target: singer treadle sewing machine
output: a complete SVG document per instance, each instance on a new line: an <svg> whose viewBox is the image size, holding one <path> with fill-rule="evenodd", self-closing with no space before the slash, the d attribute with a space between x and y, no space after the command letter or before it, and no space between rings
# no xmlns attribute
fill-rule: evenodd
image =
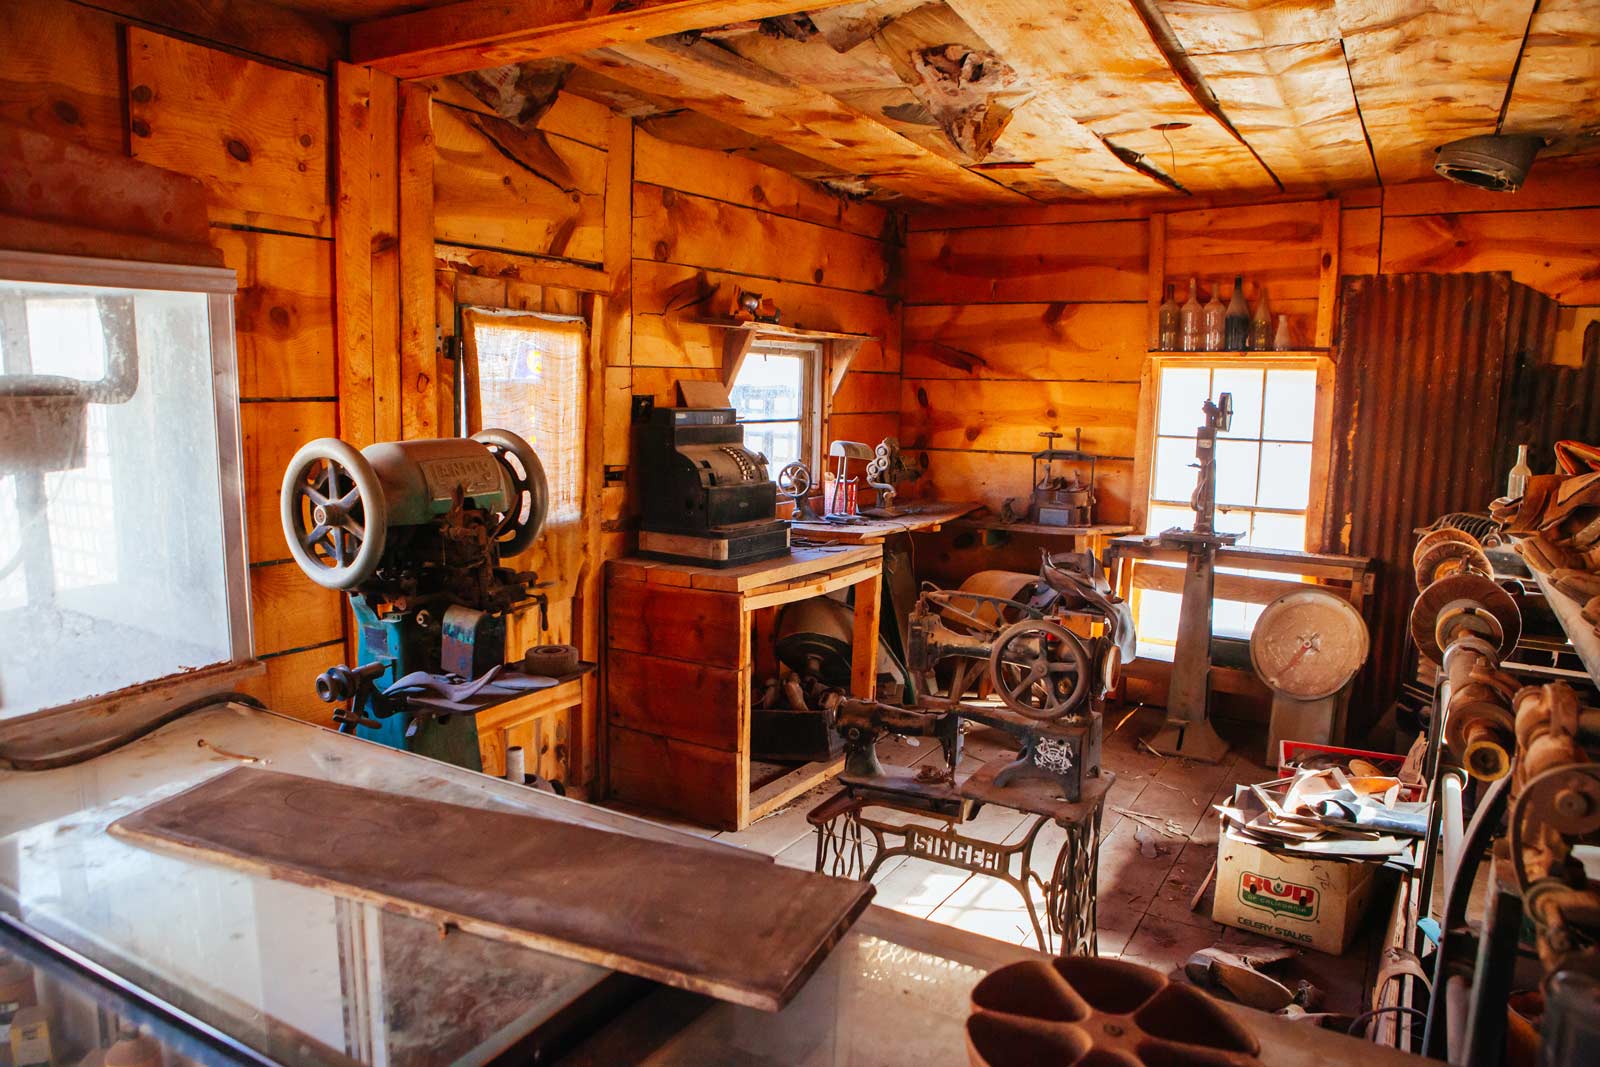
<svg viewBox="0 0 1600 1067"><path fill-rule="evenodd" d="M333 666L315 679L320 699L342 705L334 717L341 731L481 771L475 713L521 694L553 684L552 675L578 669L572 650L534 649L525 662L506 662L506 612L537 603L544 623L545 596L530 591L538 575L503 567L500 560L528 549L545 524L549 497L542 464L526 440L504 429L486 429L473 437L380 443L359 450L335 438L317 439L300 448L287 467L281 494L281 519L291 555L313 582L348 594L358 628L357 666Z"/></svg>

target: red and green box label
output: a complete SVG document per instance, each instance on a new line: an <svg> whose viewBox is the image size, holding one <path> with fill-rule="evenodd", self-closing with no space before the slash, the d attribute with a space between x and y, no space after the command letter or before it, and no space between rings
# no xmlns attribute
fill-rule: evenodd
<svg viewBox="0 0 1600 1067"><path fill-rule="evenodd" d="M1315 920L1319 903L1319 894L1316 889L1246 871L1240 875L1239 899L1244 905L1269 911L1275 915L1282 915L1306 921Z"/></svg>

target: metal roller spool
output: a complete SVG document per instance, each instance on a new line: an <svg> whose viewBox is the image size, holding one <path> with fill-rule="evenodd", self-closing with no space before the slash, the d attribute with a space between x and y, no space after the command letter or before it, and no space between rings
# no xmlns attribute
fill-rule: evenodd
<svg viewBox="0 0 1600 1067"><path fill-rule="evenodd" d="M1413 550L1413 564L1415 565L1426 551L1439 544L1450 542L1465 543L1481 548L1482 544L1473 534L1457 526L1448 525L1423 533Z"/></svg>
<svg viewBox="0 0 1600 1067"><path fill-rule="evenodd" d="M1431 663L1441 664L1443 656L1442 631L1447 645L1451 632L1473 632L1495 643L1498 658L1509 654L1521 635L1521 616L1512 597L1491 579L1478 574L1463 572L1443 577L1423 591L1414 604L1410 619L1411 636L1421 655Z"/></svg>
<svg viewBox="0 0 1600 1067"><path fill-rule="evenodd" d="M1492 566L1486 554L1477 544L1456 540L1443 540L1435 543L1414 557L1415 578L1419 591L1424 590L1437 581L1452 574L1470 571L1487 577L1492 574Z"/></svg>

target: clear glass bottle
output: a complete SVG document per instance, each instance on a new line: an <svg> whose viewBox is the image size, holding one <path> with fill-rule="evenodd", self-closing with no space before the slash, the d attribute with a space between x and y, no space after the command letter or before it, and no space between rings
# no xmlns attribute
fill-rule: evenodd
<svg viewBox="0 0 1600 1067"><path fill-rule="evenodd" d="M1518 446L1518 455L1517 462L1509 472L1507 486L1507 498L1518 499L1524 495L1533 473L1528 463L1529 446L1524 444Z"/></svg>
<svg viewBox="0 0 1600 1067"><path fill-rule="evenodd" d="M1264 285L1260 290L1258 301L1251 319L1249 345L1252 351L1269 351L1272 346L1272 318Z"/></svg>
<svg viewBox="0 0 1600 1067"><path fill-rule="evenodd" d="M1273 340L1272 348L1276 351L1290 351L1293 347L1288 322L1287 315L1281 314L1277 316L1277 324Z"/></svg>
<svg viewBox="0 0 1600 1067"><path fill-rule="evenodd" d="M1224 349L1230 351L1243 351L1247 349L1250 329L1250 312L1243 294L1242 275L1236 275L1232 295L1228 304L1224 320Z"/></svg>
<svg viewBox="0 0 1600 1067"><path fill-rule="evenodd" d="M1158 328L1157 349L1163 351L1173 351L1178 349L1180 315L1179 308L1175 300L1175 286L1169 283L1166 287L1165 298L1158 311Z"/></svg>
<svg viewBox="0 0 1600 1067"><path fill-rule="evenodd" d="M1197 280L1191 276L1188 298L1180 309L1180 344L1182 351L1201 351L1202 308L1199 301Z"/></svg>
<svg viewBox="0 0 1600 1067"><path fill-rule="evenodd" d="M1224 337L1225 308L1220 296L1220 284L1213 284L1210 298L1205 304L1202 315L1202 343L1204 351L1219 351L1223 349Z"/></svg>

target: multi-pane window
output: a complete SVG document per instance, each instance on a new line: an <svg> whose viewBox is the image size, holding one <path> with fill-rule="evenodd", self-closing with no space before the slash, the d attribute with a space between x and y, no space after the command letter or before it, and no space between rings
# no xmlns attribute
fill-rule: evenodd
<svg viewBox="0 0 1600 1067"><path fill-rule="evenodd" d="M816 469L813 423L819 356L816 346L764 342L754 345L741 367L729 395L740 423L745 427L745 446L767 456L772 476L790 462L801 461Z"/></svg>
<svg viewBox="0 0 1600 1067"><path fill-rule="evenodd" d="M1233 396L1232 428L1217 435L1216 528L1221 532L1241 534L1238 544L1303 551L1306 546L1306 517L1310 494L1317 377L1316 367L1236 361L1208 365L1185 360L1162 365L1157 376L1156 433L1151 469L1147 533L1158 533L1173 527L1191 528L1195 516L1189 503L1196 484L1196 431L1203 422L1202 403L1226 392ZM1136 609L1141 649L1174 644L1181 596L1176 593L1145 589L1138 592ZM1217 599L1213 614L1215 633L1247 637L1263 606Z"/></svg>

